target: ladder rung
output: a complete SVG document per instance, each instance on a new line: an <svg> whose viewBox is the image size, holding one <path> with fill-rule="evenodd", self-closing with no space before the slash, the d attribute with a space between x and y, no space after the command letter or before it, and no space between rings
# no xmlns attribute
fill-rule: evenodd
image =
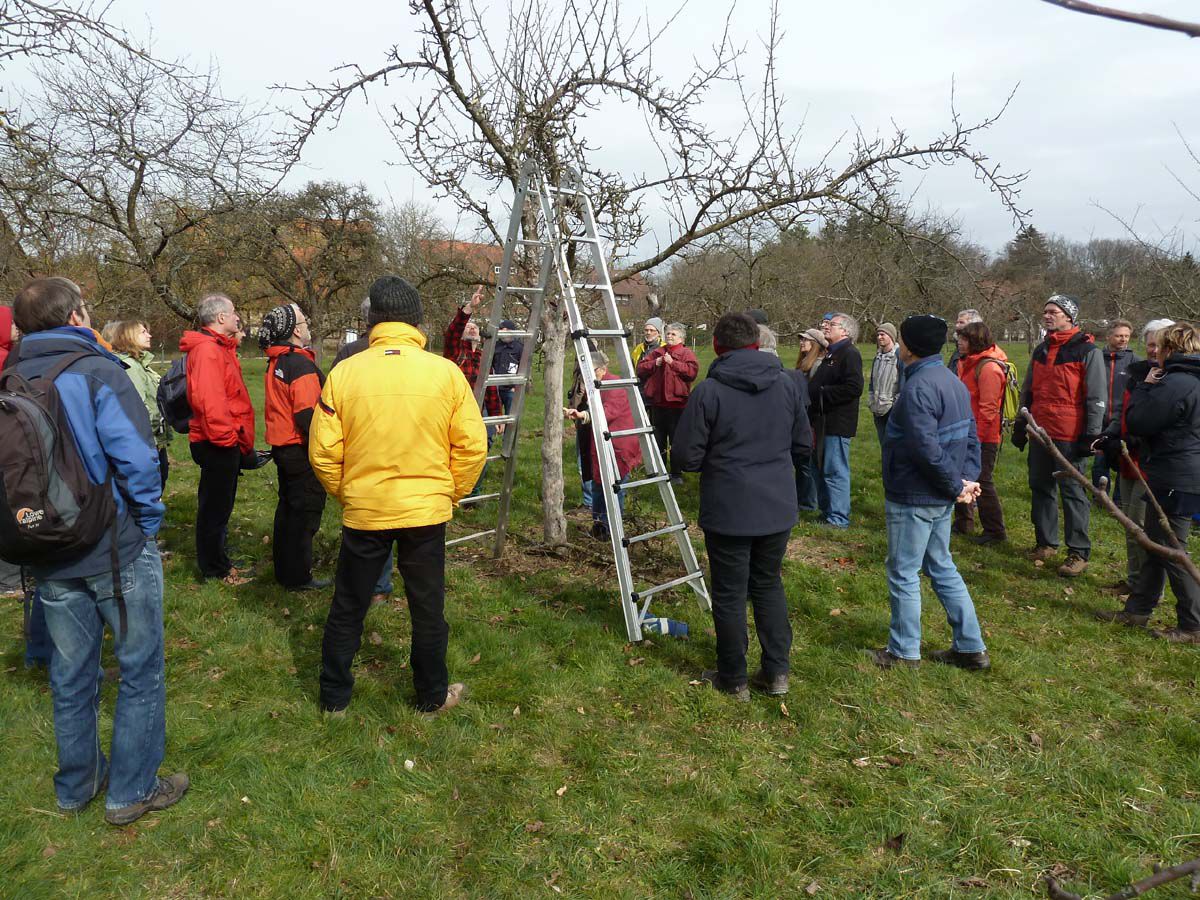
<svg viewBox="0 0 1200 900"><path fill-rule="evenodd" d="M651 434L655 431L653 426L647 426L609 432L605 432L605 438L610 440L618 438L646 434Z"/></svg>
<svg viewBox="0 0 1200 900"><path fill-rule="evenodd" d="M500 329L494 333L498 339L502 338L529 339L534 337L534 333L529 331L509 330Z"/></svg>
<svg viewBox="0 0 1200 900"><path fill-rule="evenodd" d="M488 375L486 386L512 386L524 384L529 381L529 376L517 374L493 374Z"/></svg>
<svg viewBox="0 0 1200 900"><path fill-rule="evenodd" d="M494 493L482 494L466 497L458 501L459 507L464 506L471 505L498 498L502 495L498 492Z"/></svg>
<svg viewBox="0 0 1200 900"><path fill-rule="evenodd" d="M627 338L631 336L631 333L623 329L586 329L584 336L590 337L613 338Z"/></svg>
<svg viewBox="0 0 1200 900"><path fill-rule="evenodd" d="M483 421L485 425L510 424L516 422L516 417L511 415L502 415L498 416L484 416Z"/></svg>
<svg viewBox="0 0 1200 900"><path fill-rule="evenodd" d="M557 194L568 195L580 195L582 192L572 189L565 189L548 183L545 187L548 192Z"/></svg>
<svg viewBox="0 0 1200 900"><path fill-rule="evenodd" d="M518 239L515 243L522 246L537 246L544 247L549 246L546 242L538 240Z"/></svg>
<svg viewBox="0 0 1200 900"><path fill-rule="evenodd" d="M447 541L445 546L449 547L461 543L496 534L496 529L491 529Z"/></svg>
<svg viewBox="0 0 1200 900"><path fill-rule="evenodd" d="M609 288L610 285L606 283L577 283L572 286L577 289L590 290L599 290Z"/></svg>
<svg viewBox="0 0 1200 900"><path fill-rule="evenodd" d="M614 378L616 379L598 380L595 381L595 387L599 390L611 390L632 387L636 387L640 385L640 380L636 378Z"/></svg>
<svg viewBox="0 0 1200 900"><path fill-rule="evenodd" d="M490 455L485 457L485 462L492 462L502 460L508 458L501 454L494 455Z"/></svg>
<svg viewBox="0 0 1200 900"><path fill-rule="evenodd" d="M671 476L668 474L663 474L639 480L614 485L614 489L618 488L623 491L638 487L662 483L669 481Z"/></svg>
<svg viewBox="0 0 1200 900"><path fill-rule="evenodd" d="M639 592L634 592L631 597L632 601L636 603L659 592L694 581L703 577L703 571L699 570L695 572Z"/></svg>
<svg viewBox="0 0 1200 900"><path fill-rule="evenodd" d="M533 286L507 286L502 289L507 293L540 293L544 291L544 288Z"/></svg>
<svg viewBox="0 0 1200 900"><path fill-rule="evenodd" d="M577 243L586 243L599 244L601 239L580 235L572 235L567 235L566 240Z"/></svg>
<svg viewBox="0 0 1200 900"><path fill-rule="evenodd" d="M685 530L687 527L687 523L681 523L632 537L624 538L623 545L627 547L633 544L652 539L661 536Z"/></svg>

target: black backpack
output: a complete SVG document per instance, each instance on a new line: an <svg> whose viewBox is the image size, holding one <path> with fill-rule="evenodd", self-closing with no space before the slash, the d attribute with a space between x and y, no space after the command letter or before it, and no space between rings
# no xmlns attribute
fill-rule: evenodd
<svg viewBox="0 0 1200 900"><path fill-rule="evenodd" d="M187 396L186 353L172 362L167 373L160 380L156 395L156 401L163 418L175 432L182 434L188 434L192 412Z"/></svg>
<svg viewBox="0 0 1200 900"><path fill-rule="evenodd" d="M41 565L80 554L99 543L106 530L111 530L114 594L120 611L122 636L125 629L125 609L119 574L118 522L111 475L99 486L90 480L75 443L66 414L53 381L72 365L93 354L72 352L42 375L29 380L15 366L0 374L0 433L6 437L0 444L0 558L22 567Z"/></svg>

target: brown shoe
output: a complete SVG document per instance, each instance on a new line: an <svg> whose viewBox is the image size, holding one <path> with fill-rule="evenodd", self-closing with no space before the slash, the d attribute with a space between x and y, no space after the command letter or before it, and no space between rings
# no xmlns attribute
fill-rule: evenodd
<svg viewBox="0 0 1200 900"><path fill-rule="evenodd" d="M458 705L464 697L466 692L466 687L464 683L453 683L448 686L446 697L442 705L432 710L426 712L427 715L433 716L449 710Z"/></svg>
<svg viewBox="0 0 1200 900"><path fill-rule="evenodd" d="M1073 578L1083 574L1087 569L1088 565L1087 561L1080 556L1074 553L1070 553L1064 563L1058 567L1057 574L1062 577Z"/></svg>
<svg viewBox="0 0 1200 900"><path fill-rule="evenodd" d="M869 658L880 668L889 669L898 667L909 668L918 668L921 661L898 657L886 649L869 649L865 651Z"/></svg>
<svg viewBox="0 0 1200 900"><path fill-rule="evenodd" d="M130 824L148 812L165 809L177 803L186 793L190 785L189 777L183 773L177 773L165 778L159 776L153 793L143 801L113 810L105 810L105 820L111 824L121 826Z"/></svg>
<svg viewBox="0 0 1200 900"><path fill-rule="evenodd" d="M1057 556L1058 548L1047 545L1038 545L1031 553L1029 558L1033 561L1047 561Z"/></svg>
<svg viewBox="0 0 1200 900"><path fill-rule="evenodd" d="M1142 615L1132 614L1122 610L1107 610L1094 613L1096 618L1101 621L1125 625L1131 627L1142 628L1146 627L1150 619L1150 615Z"/></svg>
<svg viewBox="0 0 1200 900"><path fill-rule="evenodd" d="M1172 643L1200 645L1200 631L1190 631L1182 630L1176 627L1171 629L1161 630L1156 629L1151 631L1152 636L1165 640Z"/></svg>

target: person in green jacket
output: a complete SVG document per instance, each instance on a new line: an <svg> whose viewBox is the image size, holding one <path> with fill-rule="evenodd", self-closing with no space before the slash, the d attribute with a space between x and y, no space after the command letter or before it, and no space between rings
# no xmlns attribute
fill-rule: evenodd
<svg viewBox="0 0 1200 900"><path fill-rule="evenodd" d="M150 351L151 333L146 323L140 320L119 320L108 323L101 334L112 346L114 353L126 366L127 373L140 395L148 410L153 436L158 449L160 475L164 490L169 470L168 447L171 441L171 432L157 405L157 390L161 376L150 367L154 357Z"/></svg>

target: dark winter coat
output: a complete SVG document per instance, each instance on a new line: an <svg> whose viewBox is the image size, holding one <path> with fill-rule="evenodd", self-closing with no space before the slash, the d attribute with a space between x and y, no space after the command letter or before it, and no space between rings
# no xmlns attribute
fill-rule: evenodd
<svg viewBox="0 0 1200 900"><path fill-rule="evenodd" d="M701 472L699 525L706 531L733 536L760 536L786 531L796 524L798 513L792 454L805 454L811 445L811 435L801 395L793 376L786 374L777 356L752 349L739 349L722 354L710 365L707 378L694 388L675 433L672 454L683 470Z"/></svg>
<svg viewBox="0 0 1200 900"><path fill-rule="evenodd" d="M1168 358L1164 367L1166 374L1157 385L1143 382L1131 390L1125 420L1129 433L1141 437L1139 464L1156 496L1164 491L1177 490L1193 493L1199 491L1200 479L1200 354L1177 354Z"/></svg>
<svg viewBox="0 0 1200 900"><path fill-rule="evenodd" d="M977 481L980 471L980 449L969 393L962 381L945 367L937 354L906 365L904 384L889 416L882 449L885 496L889 501L913 506L941 506L951 504L962 493L963 481Z"/></svg>
<svg viewBox="0 0 1200 900"><path fill-rule="evenodd" d="M860 398L864 388L863 361L861 355L852 342L846 339L831 346L825 359L811 374L809 384L810 399L809 416L815 430L825 436L854 437L857 431Z"/></svg>
<svg viewBox="0 0 1200 900"><path fill-rule="evenodd" d="M521 339L513 338L506 340L497 340L494 348L491 369L492 373L499 374L517 374L524 344ZM517 330L516 324L510 320L503 320L500 325L501 330Z"/></svg>
<svg viewBox="0 0 1200 900"><path fill-rule="evenodd" d="M1124 397L1129 376L1129 366L1141 359L1130 349L1115 351L1106 347L1101 351L1108 387L1104 420L1105 427L1112 421L1120 419Z"/></svg>

